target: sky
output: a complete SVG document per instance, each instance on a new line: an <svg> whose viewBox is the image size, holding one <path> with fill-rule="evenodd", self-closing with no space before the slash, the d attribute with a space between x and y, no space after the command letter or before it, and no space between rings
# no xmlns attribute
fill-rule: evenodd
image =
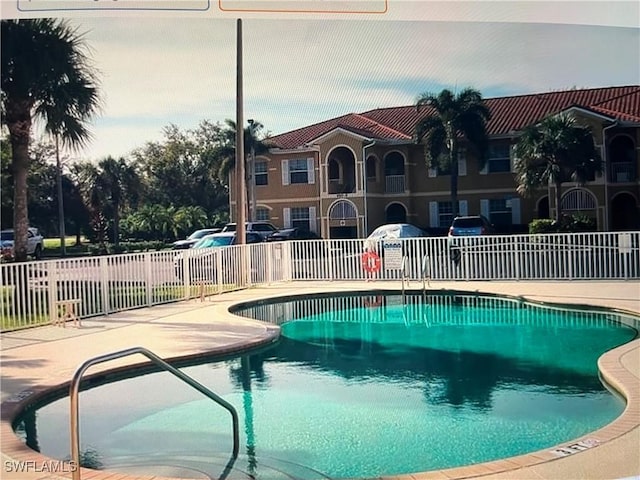
<svg viewBox="0 0 640 480"><path fill-rule="evenodd" d="M259 120L268 132L278 134L348 113L380 108L413 104L420 93L469 87L479 89L485 98L565 89L640 84L640 28L586 24L476 21L347 20L335 19L255 19L243 20L244 68L244 118ZM103 17L70 19L84 35L101 80L103 103L101 115L92 122L93 139L88 147L73 156L95 160L109 156L125 156L150 141L162 141L162 128L172 123L183 129L194 129L204 119L214 122L235 119L236 69L236 20L231 18Z"/></svg>

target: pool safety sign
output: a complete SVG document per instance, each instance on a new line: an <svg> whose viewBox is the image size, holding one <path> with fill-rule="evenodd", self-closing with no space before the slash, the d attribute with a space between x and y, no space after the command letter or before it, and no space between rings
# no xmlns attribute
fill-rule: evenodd
<svg viewBox="0 0 640 480"><path fill-rule="evenodd" d="M402 241L396 240L386 240L383 242L384 260L384 266L385 270L401 270L403 257L402 252Z"/></svg>

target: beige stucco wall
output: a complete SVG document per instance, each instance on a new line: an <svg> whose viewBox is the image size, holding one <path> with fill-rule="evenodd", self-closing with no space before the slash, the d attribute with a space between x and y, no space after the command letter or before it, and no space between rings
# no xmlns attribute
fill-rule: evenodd
<svg viewBox="0 0 640 480"><path fill-rule="evenodd" d="M365 236L377 226L386 223L385 210L391 204L400 202L407 210L407 221L422 227L429 227L429 201L450 201L450 175L429 177L422 146L410 144L384 144L380 142L366 148L366 157L374 157L376 161L376 177L364 182L365 163L362 157L364 147L370 143L366 138L341 130L337 130L317 140L313 146L301 150L272 153L263 158L268 160L268 185L256 187L257 205L269 209L272 222L277 226L283 226L283 209L297 206L304 207L315 206L317 213L317 224L324 236L328 236L328 228L337 223L329 221L329 210L336 200L346 199L353 203L357 211L357 218L346 223L358 226L358 236ZM539 200L547 195L547 189L542 189L530 198L523 198L517 194L514 174L510 172L481 174L477 160L467 152L466 165L466 175L461 175L458 180L458 197L467 201L469 214L479 214L481 199L520 198L521 224L525 225L537 217ZM328 162L336 148L345 147L354 160L355 192L343 194L328 194ZM611 199L622 192L630 194L640 206L640 184L638 180L630 184L605 184L603 176L599 176L595 182L590 182L584 187L594 194L597 204L596 214L600 229L604 228ZM282 185L282 161L296 158L314 158L315 184ZM385 193L384 160L390 152L398 152L403 156L405 164L405 192L395 194ZM597 145L601 147L603 123L601 119L577 113L578 121L591 127ZM640 172L640 128L616 129L608 131L607 139L611 140L618 133L631 134L636 146L636 169ZM565 183L562 192L575 188L575 184ZM231 201L235 203L234 184L231 184ZM552 213L555 205L552 193L551 202ZM495 140L510 143L509 139Z"/></svg>

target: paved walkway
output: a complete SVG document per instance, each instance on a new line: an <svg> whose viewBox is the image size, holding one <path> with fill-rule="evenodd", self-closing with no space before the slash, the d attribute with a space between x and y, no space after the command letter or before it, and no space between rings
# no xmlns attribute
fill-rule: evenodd
<svg viewBox="0 0 640 480"><path fill-rule="evenodd" d="M9 421L23 406L48 389L67 383L79 365L88 358L135 346L144 346L163 358L173 360L220 352L232 352L275 341L279 328L229 315L228 309L232 304L257 298L334 290L339 291L387 288L399 289L400 282L327 282L305 283L299 282L276 285L229 293L201 302L195 300L125 312L84 321L81 329L48 326L2 334L0 340L2 420L0 435L3 466L0 478L10 480L52 480L71 477L61 472L53 474L40 468L47 459L25 447L14 435ZM605 378L627 397L628 405L623 415L610 425L589 435L588 441L597 440L591 448L561 458L546 451L473 466L401 477L407 480L432 478L441 479L478 477L489 479L604 479L640 476L640 340L636 340L603 356L599 364ZM640 282L610 282L567 281L559 282L433 282L431 290L451 289L521 296L527 299L567 304L586 304L610 307L640 314ZM135 356L92 367L88 374L145 362L144 357ZM120 480L151 477L134 477L103 471L82 470L84 480ZM28 471L15 472L16 461L33 461ZM410 288L421 288L421 284L413 283Z"/></svg>

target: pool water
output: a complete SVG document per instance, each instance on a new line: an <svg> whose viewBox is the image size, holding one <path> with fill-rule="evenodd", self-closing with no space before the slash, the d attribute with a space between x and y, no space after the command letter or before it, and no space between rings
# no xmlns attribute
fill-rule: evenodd
<svg viewBox="0 0 640 480"><path fill-rule="evenodd" d="M614 420L624 409L624 402L605 388L598 377L597 360L605 351L632 340L637 334L632 322L612 313L553 309L493 298L436 295L403 297L396 295L355 295L260 303L234 313L282 324L282 340L272 348L240 358L183 367L183 371L236 406L240 417L242 454L233 467L256 478L370 477L433 470L487 461L547 448L589 433ZM167 373L152 373L92 387L80 394L82 452L104 468L140 473L156 467L159 473L187 471L200 478L220 476L232 449L230 415ZM16 429L30 446L54 458L68 458L68 399L62 398L25 413Z"/></svg>

